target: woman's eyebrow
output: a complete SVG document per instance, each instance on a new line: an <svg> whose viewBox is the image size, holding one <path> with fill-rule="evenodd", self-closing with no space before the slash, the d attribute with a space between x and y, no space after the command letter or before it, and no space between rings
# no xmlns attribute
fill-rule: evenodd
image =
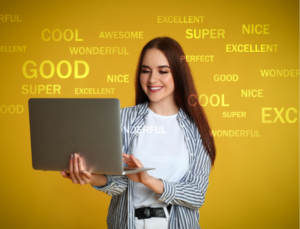
<svg viewBox="0 0 300 229"><path fill-rule="evenodd" d="M158 68L164 68L162 67L171 68L169 66L165 65L160 65L162 66L158 66ZM142 67L149 68L150 70L150 67L146 65L142 65Z"/></svg>

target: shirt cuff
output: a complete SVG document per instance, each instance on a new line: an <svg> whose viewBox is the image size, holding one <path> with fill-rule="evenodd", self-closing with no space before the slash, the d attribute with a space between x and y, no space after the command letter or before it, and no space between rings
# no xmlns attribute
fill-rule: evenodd
<svg viewBox="0 0 300 229"><path fill-rule="evenodd" d="M164 186L164 191L161 195L157 194L157 195L161 197L157 200L161 201L166 202L164 203L170 204L175 196L176 194L176 189L175 184L174 182L170 182L163 179L157 178L159 179L163 182Z"/></svg>
<svg viewBox="0 0 300 229"><path fill-rule="evenodd" d="M91 186L100 191L104 191L104 192L108 190L113 182L112 177L106 174L104 174L107 178L107 184L103 186L95 186L93 185Z"/></svg>

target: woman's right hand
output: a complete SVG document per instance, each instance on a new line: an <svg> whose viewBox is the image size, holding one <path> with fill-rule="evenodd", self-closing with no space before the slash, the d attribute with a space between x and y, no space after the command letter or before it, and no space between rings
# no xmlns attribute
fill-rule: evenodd
<svg viewBox="0 0 300 229"><path fill-rule="evenodd" d="M72 180L73 183L82 185L85 184L90 184L96 186L102 186L106 185L107 181L107 177L105 175L101 174L93 174L85 170L84 163L83 159L77 154L75 152L74 156L73 153L70 158L69 165L69 174L65 171L60 172L63 177Z"/></svg>

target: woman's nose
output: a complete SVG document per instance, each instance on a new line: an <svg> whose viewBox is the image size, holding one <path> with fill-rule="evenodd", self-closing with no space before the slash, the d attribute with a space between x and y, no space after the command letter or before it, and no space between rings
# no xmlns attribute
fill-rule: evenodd
<svg viewBox="0 0 300 229"><path fill-rule="evenodd" d="M152 72L149 79L149 82L154 83L158 81L159 77L159 76L158 72Z"/></svg>

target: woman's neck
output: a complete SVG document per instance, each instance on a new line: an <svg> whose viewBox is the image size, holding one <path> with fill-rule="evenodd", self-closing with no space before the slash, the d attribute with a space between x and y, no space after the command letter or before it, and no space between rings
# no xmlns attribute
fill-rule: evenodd
<svg viewBox="0 0 300 229"><path fill-rule="evenodd" d="M170 116L175 114L179 112L179 108L178 107L175 103L175 101L171 102L169 101L159 101L157 102L149 101L148 106L154 113L165 116Z"/></svg>

